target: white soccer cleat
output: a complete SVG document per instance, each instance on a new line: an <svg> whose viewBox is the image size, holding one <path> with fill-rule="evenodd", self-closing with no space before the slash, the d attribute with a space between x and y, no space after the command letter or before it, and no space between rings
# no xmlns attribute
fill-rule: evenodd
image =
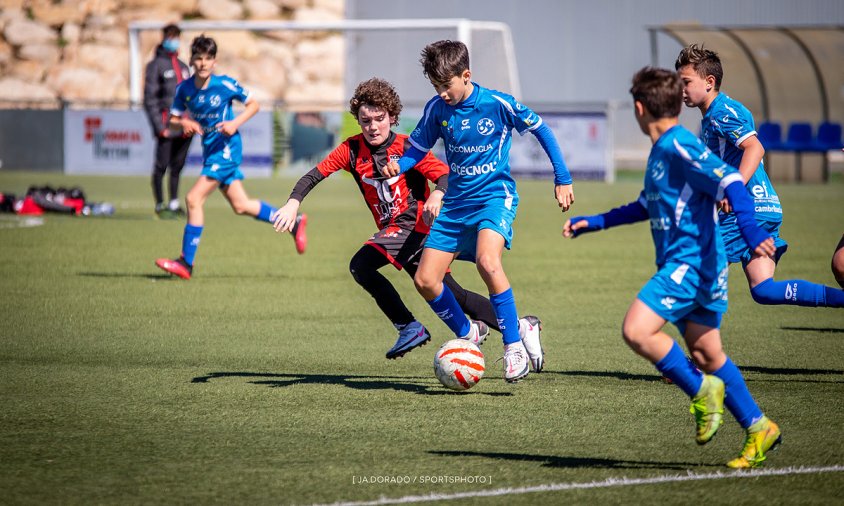
<svg viewBox="0 0 844 506"><path fill-rule="evenodd" d="M469 333L465 336L458 337L461 339L467 340L478 346L482 344L490 333L488 325L482 321L472 320Z"/></svg>
<svg viewBox="0 0 844 506"><path fill-rule="evenodd" d="M512 383L519 381L529 374L529 359L527 351L522 341L504 345L504 377L507 382Z"/></svg>
<svg viewBox="0 0 844 506"><path fill-rule="evenodd" d="M544 351L541 344L540 335L542 327L541 321L538 317L531 315L527 315L519 319L519 334L529 356L533 370L537 373L541 372L544 366Z"/></svg>
<svg viewBox="0 0 844 506"><path fill-rule="evenodd" d="M427 343L431 338L430 334L419 321L414 321L399 329L399 335L395 344L386 354L386 359L393 359L401 357L410 351Z"/></svg>

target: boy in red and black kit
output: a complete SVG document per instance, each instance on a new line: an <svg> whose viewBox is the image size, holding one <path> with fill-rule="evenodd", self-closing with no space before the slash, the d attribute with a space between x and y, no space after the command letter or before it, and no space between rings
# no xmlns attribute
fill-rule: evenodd
<svg viewBox="0 0 844 506"><path fill-rule="evenodd" d="M144 106L156 140L156 146L152 180L156 216L163 218L175 218L185 214L180 205L178 194L179 179L188 153L191 137L169 129L169 114L177 84L190 77L189 67L178 58L180 28L172 23L162 28L162 42L156 49L155 57L148 64L146 68L144 94ZM169 166L170 171L169 178L169 201L166 205L163 200L163 178Z"/></svg>
<svg viewBox="0 0 844 506"><path fill-rule="evenodd" d="M414 317L392 285L378 270L389 263L413 277L417 269L421 252L431 224L439 212L448 182L448 167L429 153L413 170L392 178L381 177L379 169L389 161L399 159L408 145L407 135L394 133L390 128L397 124L402 107L400 98L391 84L381 79L373 78L359 84L350 102L350 112L360 125L362 133L346 139L320 163L297 182L286 204L272 216L277 231L291 230L301 202L311 189L334 172L345 170L352 174L368 206L379 229L351 259L350 270L354 278L375 300L377 304L399 332L398 340L386 354L387 359L397 358L430 340L430 333ZM465 290L448 273L444 281L454 293L463 310L488 334L490 328L498 328L492 305L484 296ZM428 180L437 185L433 191L429 190ZM530 324L529 317L525 317L522 326Z"/></svg>

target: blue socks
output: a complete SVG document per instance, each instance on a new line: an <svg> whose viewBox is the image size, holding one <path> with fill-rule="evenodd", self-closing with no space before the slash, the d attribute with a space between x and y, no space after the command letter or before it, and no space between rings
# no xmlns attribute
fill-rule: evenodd
<svg viewBox="0 0 844 506"><path fill-rule="evenodd" d="M512 289L513 288L509 288L505 291L498 294L490 294L490 298L505 345L511 344L520 341L518 316Z"/></svg>
<svg viewBox="0 0 844 506"><path fill-rule="evenodd" d="M844 307L844 291L803 280L774 281L772 277L751 288L751 295L757 303L765 305L794 305L812 307Z"/></svg>
<svg viewBox="0 0 844 506"><path fill-rule="evenodd" d="M678 344L675 341L669 353L655 364L660 373L682 389L690 398L694 397L699 391L703 381L703 375L691 361L686 356Z"/></svg>
<svg viewBox="0 0 844 506"><path fill-rule="evenodd" d="M255 219L266 222L271 223L271 215L278 209L261 200L260 205L260 209L258 214Z"/></svg>
<svg viewBox="0 0 844 506"><path fill-rule="evenodd" d="M200 241L200 237L203 230L203 226L197 226L186 224L184 231L182 249L182 256L187 264L193 266L195 255Z"/></svg>
<svg viewBox="0 0 844 506"><path fill-rule="evenodd" d="M471 323L464 313L453 294L447 285L443 284L443 290L441 294L427 303L441 320L454 332L457 337L462 337L467 335L471 328Z"/></svg>
<svg viewBox="0 0 844 506"><path fill-rule="evenodd" d="M726 363L719 369L712 374L724 381L725 387L725 405L745 430L764 415L752 397L747 387L740 371L728 357Z"/></svg>

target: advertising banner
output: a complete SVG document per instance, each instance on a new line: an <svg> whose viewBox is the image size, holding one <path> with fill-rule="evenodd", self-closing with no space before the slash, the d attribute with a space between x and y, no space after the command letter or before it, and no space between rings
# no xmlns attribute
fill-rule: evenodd
<svg viewBox="0 0 844 506"><path fill-rule="evenodd" d="M64 112L64 172L70 174L140 175L151 175L154 157L155 143L150 125L143 111L129 111L94 109L74 110L67 108ZM273 146L272 113L262 111L249 120L240 130L243 144L243 163L241 168L247 176L271 176ZM201 138L196 137L191 144L191 150L183 174L196 175L201 169Z"/></svg>
<svg viewBox="0 0 844 506"><path fill-rule="evenodd" d="M567 113L539 113L543 120L553 131L562 151L567 166L575 181L584 180L613 181L613 177L607 114L600 112L571 112ZM532 134L528 133L520 137L514 131L514 138L511 145L510 159L511 171L514 177L537 177L553 179L553 171L547 156L537 140Z"/></svg>

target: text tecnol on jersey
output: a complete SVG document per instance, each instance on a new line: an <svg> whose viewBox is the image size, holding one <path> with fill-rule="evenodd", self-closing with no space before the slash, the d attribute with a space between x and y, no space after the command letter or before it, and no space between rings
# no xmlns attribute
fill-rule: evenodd
<svg viewBox="0 0 844 506"><path fill-rule="evenodd" d="M452 163L450 167L451 171L462 176L471 176L485 174L496 171L495 163L487 163L479 165L467 166L462 166Z"/></svg>

